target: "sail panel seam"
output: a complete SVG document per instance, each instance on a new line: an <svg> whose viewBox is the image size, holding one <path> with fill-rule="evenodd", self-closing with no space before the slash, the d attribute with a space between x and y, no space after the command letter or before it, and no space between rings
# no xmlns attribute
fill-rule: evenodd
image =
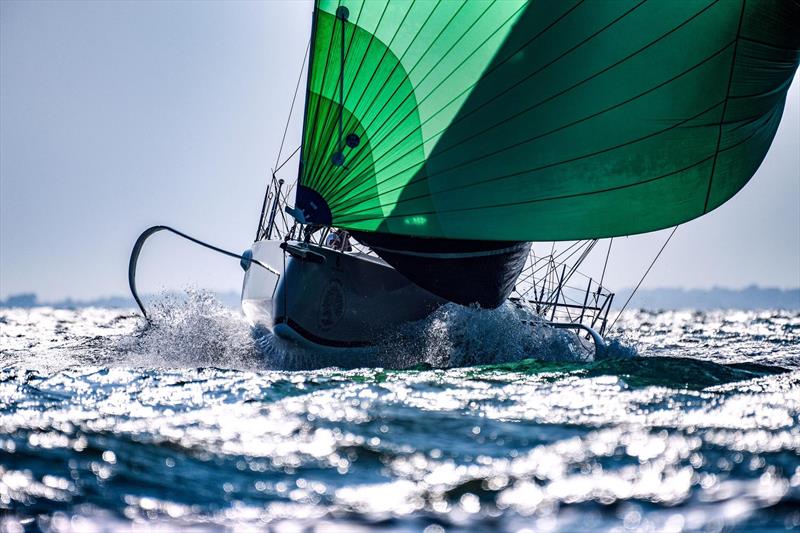
<svg viewBox="0 0 800 533"><path fill-rule="evenodd" d="M402 66L402 59L415 42L432 17L437 8L441 2L440 0L429 13L425 20L416 33L400 57L396 56L397 60L378 91L376 91L370 104L372 106L380 93L383 91L387 84L394 74L398 67ZM371 122L370 126L365 126L365 130L371 127ZM406 14L406 18L410 12L410 9ZM315 158L315 163L317 162L317 158ZM313 166L316 168L317 164Z"/></svg>
<svg viewBox="0 0 800 533"><path fill-rule="evenodd" d="M319 148L323 146L328 147L324 142L325 140L330 141L324 137L324 133L329 130L330 121L332 116L335 117L335 113L332 113L332 107L329 106L325 113L324 120L316 121L321 124L320 131L320 144ZM358 25L363 9L359 13L359 17L350 25L354 28L345 51L345 57L349 56L359 26ZM325 155L330 155L324 150L320 149L314 156L314 163L310 168L316 168L317 164L322 165L325 160ZM327 183L323 183L321 176L315 175L315 189L322 194L324 187L327 187ZM375 29L380 26L389 4L388 1L385 5ZM366 56L365 52L360 62L355 74L354 79L357 77L363 66ZM345 101L349 98L352 90L352 84L347 90L347 95L342 100ZM372 42L373 34L367 49L371 46ZM340 75L343 80L344 74L344 69ZM321 92L318 96L320 99L324 97ZM347 122L349 130L350 124L350 118ZM344 20L342 23L344 29ZM323 91L325 86L323 82Z"/></svg>
<svg viewBox="0 0 800 533"><path fill-rule="evenodd" d="M304 141L307 133L310 141L315 138L318 125L317 121L312 119L319 114L319 110L321 103L321 99L317 98L313 113L309 110L312 104L310 96L313 91L313 85L316 79L313 62L309 62L309 82L308 86L306 107L307 111L305 119L306 123L303 134ZM326 58L323 64L321 83L323 87L327 76L327 69L330 62L330 57L333 47L333 30L330 39L326 48L327 53ZM303 166L303 174L311 167L313 162L316 158L316 154L312 153L307 164L302 156L305 155L305 147L301 154L301 162ZM315 30L318 29L320 14L322 10L319 6L319 0L315 0ZM313 54L317 43L313 41L311 52ZM310 126L308 123L308 118L312 118ZM318 32L315 32L314 39L318 37ZM313 55L310 58L313 60Z"/></svg>
<svg viewBox="0 0 800 533"><path fill-rule="evenodd" d="M369 50L372 46L375 40L382 42L377 37L377 33L383 20L390 2L386 3L377 24L364 53L355 74L354 79L358 79L368 55ZM355 116L355 112L365 93L367 88L371 83L377 73L389 50L388 46L384 45L384 51L376 66L373 70L370 78L364 86L356 104L352 109L351 118ZM320 194L330 185L328 176L324 172L318 179L319 184L318 186ZM395 31L390 42L393 42L410 11L408 10ZM345 100L349 100L353 86L348 89L348 93ZM348 120L348 128L350 125L350 120ZM356 123L361 123L356 118Z"/></svg>
<svg viewBox="0 0 800 533"><path fill-rule="evenodd" d="M712 55L704 59L699 63L671 78L651 88L646 91L593 114L545 133L519 142L503 149L446 169L439 173L447 172L485 158L496 155L504 151L544 137L600 115L630 102L654 91L672 82L706 63L720 54L734 43L730 42ZM616 149L650 138L675 128L701 115L722 104L721 100L693 117L678 122L667 128L649 134L643 137L585 155L514 173L495 177L485 180L481 183L493 182L529 172L551 167L607 152ZM472 186L475 184L468 184L444 190L438 192L450 192ZM394 204L394 205L423 198L423 196L408 197ZM378 197L377 194L360 200L352 206L354 206ZM403 188L416 182L413 180L408 183L393 190ZM403 172L401 171L391 177L395 177ZM360 211L356 211L352 214L356 214Z"/></svg>
<svg viewBox="0 0 800 533"><path fill-rule="evenodd" d="M741 30L744 12L745 10L746 0L742 0L740 14L732 56L728 83L723 107L721 115L717 140L714 158L710 172L707 191L704 204L703 214L708 213L708 206L718 159L728 103L730 98L730 92L734 75L739 38Z"/></svg>
<svg viewBox="0 0 800 533"><path fill-rule="evenodd" d="M511 54L493 69L490 71L492 72L510 60L517 53L531 44L539 37L547 32L583 3L583 0L571 8L554 21L519 48L512 54ZM353 191L355 187L363 184L362 178L366 169L361 174L350 180L351 184L358 177L358 182L353 189L342 190L339 195L348 194ZM450 105L468 91L472 90L477 82L446 104L445 108ZM372 120L367 127L371 127L378 116L377 114ZM338 198L332 198L331 202L338 200ZM360 164L360 160L356 165ZM375 96L380 93L380 90ZM382 86L381 91L384 90Z"/></svg>
<svg viewBox="0 0 800 533"><path fill-rule="evenodd" d="M513 202L445 210L418 212L407 214L390 215L384 218L404 218L408 216L441 214L493 208L510 207L521 205L562 200L607 193L625 189L644 185L682 173L709 161L714 157L710 155L679 169L644 180L636 182L598 190L564 195ZM368 220L371 218L365 218L362 220Z"/></svg>
<svg viewBox="0 0 800 533"><path fill-rule="evenodd" d="M719 1L716 0L688 19L655 40L615 63L597 72L591 76L582 80L574 85L546 98L524 110L507 118L510 120L552 100L604 73L623 63L657 43L695 18L717 3ZM391 166L410 154L421 145L416 145L384 166ZM460 118L450 124L429 138L423 141L423 144L442 134L462 119ZM396 177L409 170L414 167L409 167L376 183L382 184ZM499 122L493 126L485 129L465 139L468 140L477 137L493 128L503 124L503 122ZM411 133L394 145L391 149L386 151L384 155L388 154L403 142ZM403 186L404 187L422 180L419 178L413 179ZM332 197L330 203L335 203L339 197ZM647 93L648 92L638 94L634 99ZM454 146L444 149L444 151L451 150ZM691 70L682 72L679 76L691 71ZM373 162L380 161L382 155ZM612 107L601 112L604 112L614 108ZM522 142L527 142L534 139L529 139ZM591 116L580 120L592 118ZM359 176L351 179L356 179L361 176ZM657 90L658 87L652 88ZM726 47L731 45L729 43Z"/></svg>
<svg viewBox="0 0 800 533"><path fill-rule="evenodd" d="M404 97L402 101L395 105L394 109L383 121L374 133L375 136L384 129L384 128L393 118L410 97L414 96L415 104L407 114L394 124L401 124L414 114L425 100L429 96L444 83L448 80L449 76L453 74L490 39L512 19L519 11L519 8L507 19L500 25L470 53L446 76L442 76L442 80L421 100L417 100L417 95L413 87L411 91ZM434 70L440 62L444 60L450 52L467 34L480 20L480 17L477 17L466 31L453 43L448 51L444 53L432 68L428 71L418 83L422 83ZM384 153L384 155L397 147L398 144L404 141L416 132L421 132L421 126L430 119L426 119L426 121L420 123L418 127L412 129L406 136ZM392 134L393 130L391 130L383 136L371 144L377 146L388 138ZM366 161L366 156L358 160L358 156L351 170L353 170ZM410 153L419 148L424 147L425 141L421 142L423 143L414 146L411 151L406 153ZM367 177L363 174L370 169L364 169L357 177ZM483 12L481 16L485 15L491 5L490 3L488 8ZM445 106L435 113L434 116L447 107ZM327 173L332 173L334 170L328 167ZM373 160L373 164L380 159L380 158ZM355 178L351 178L346 181L350 182ZM451 21L455 18L454 16Z"/></svg>
<svg viewBox="0 0 800 533"><path fill-rule="evenodd" d="M395 218L408 216L437 214L500 207L509 207L519 205L587 196L606 193L647 184L684 172L702 164L712 159L715 156L712 154L686 167L642 181L618 186L605 189L567 195L548 197L504 204L499 204L432 212L423 212L401 215L391 215L385 218ZM725 152L736 148L747 142L757 134L752 132L752 134L731 146L721 150L720 152ZM362 220L371 220L367 217Z"/></svg>
<svg viewBox="0 0 800 533"><path fill-rule="evenodd" d="M427 53L427 52L421 55L410 69L406 71L404 67L405 78L401 79L389 97L383 104L379 110L375 115L367 128L371 127L373 123L383 112L403 85L404 79L408 79L410 85L410 73L416 68ZM425 23L412 41L408 46L401 57L398 58L398 62L393 70L392 75L397 66L402 66L402 59L415 42L425 24L429 21L435 9L431 11L431 12ZM431 42L431 45L437 41L445 32L447 29L447 23ZM466 4L464 3L459 8L455 15L451 16L450 22L463 9ZM384 121L384 123L395 113L393 111ZM387 77L387 82L391 77L391 76ZM410 93L413 94L413 86ZM436 6L440 5L440 1ZM380 94L380 90L376 95ZM381 91L384 90L382 86Z"/></svg>

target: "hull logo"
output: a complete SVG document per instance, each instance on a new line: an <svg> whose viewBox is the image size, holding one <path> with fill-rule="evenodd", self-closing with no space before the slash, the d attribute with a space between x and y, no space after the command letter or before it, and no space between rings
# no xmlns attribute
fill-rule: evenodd
<svg viewBox="0 0 800 533"><path fill-rule="evenodd" d="M332 280L328 285L324 291L320 303L320 310L318 324L321 330L326 331L334 327L340 320L344 314L345 300L343 287L339 280Z"/></svg>

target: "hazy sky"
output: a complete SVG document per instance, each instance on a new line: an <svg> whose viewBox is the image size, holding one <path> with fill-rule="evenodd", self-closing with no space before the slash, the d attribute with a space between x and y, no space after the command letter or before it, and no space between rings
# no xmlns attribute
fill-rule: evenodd
<svg viewBox="0 0 800 533"><path fill-rule="evenodd" d="M43 299L127 294L126 264L133 241L149 225L165 223L233 250L245 250L253 239L266 181L275 158L310 31L310 2L14 2L0 0L0 296L35 290ZM644 286L739 287L751 284L785 287L800 287L800 82L795 76L782 123L772 147L755 178L732 200L706 217L681 226ZM236 291L242 280L238 263L164 235L154 237L140 259L140 287L143 292L193 285ZM615 240L606 283L616 289L634 285L666 237L665 232ZM299 144L299 127L292 128L287 145L291 151ZM606 244L600 244L588 268L601 264Z"/></svg>

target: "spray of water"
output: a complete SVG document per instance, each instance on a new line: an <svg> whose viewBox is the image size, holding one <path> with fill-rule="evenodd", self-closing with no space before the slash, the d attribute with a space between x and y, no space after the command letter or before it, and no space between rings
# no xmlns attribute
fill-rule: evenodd
<svg viewBox="0 0 800 533"><path fill-rule="evenodd" d="M258 349L250 327L240 314L222 304L210 292L187 288L185 296L164 293L152 303L149 312L149 324L143 321L134 333L118 340L116 349L125 359L127 365L154 367L166 366L173 367L187 367L214 366L232 368L258 368L261 362Z"/></svg>
<svg viewBox="0 0 800 533"><path fill-rule="evenodd" d="M591 362L594 357L593 345L570 332L549 327L530 309L508 304L493 310L465 307L454 304L445 305L422 321L397 327L378 338L374 347L348 350L342 349L320 351L278 338L267 328L250 326L239 313L223 305L208 292L190 289L185 296L163 295L151 306L150 323L118 341L117 348L124 355L126 364L141 366L210 366L240 368L264 368L286 370L302 370L333 366L345 368L365 367L410 368L421 364L439 368L505 363L527 359L576 362ZM611 341L608 357L633 357L636 350L623 342Z"/></svg>
<svg viewBox="0 0 800 533"><path fill-rule="evenodd" d="M583 344L573 333L548 327L531 310L508 303L493 310L447 304L422 321L402 328L382 343L384 356L399 367L421 362L438 367L466 366L502 363L532 358L546 360L573 361L591 361L593 348Z"/></svg>

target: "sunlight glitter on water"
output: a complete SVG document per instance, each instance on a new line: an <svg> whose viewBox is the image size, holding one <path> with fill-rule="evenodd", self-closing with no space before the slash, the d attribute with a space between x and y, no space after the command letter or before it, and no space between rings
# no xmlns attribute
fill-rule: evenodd
<svg viewBox="0 0 800 533"><path fill-rule="evenodd" d="M504 344L494 337L480 342L463 330L483 317L473 309L462 315L450 310L434 318L436 333L424 340L428 350L415 362L470 361L489 365L418 370L338 369L291 371L273 369L277 359L261 360L251 330L237 314L204 297L185 306L166 303L157 332L142 333L137 317L103 309L72 311L44 309L2 311L0 389L0 507L7 514L2 527L62 531L197 528L324 528L419 531L428 527L449 530L717 530L734 527L782 530L800 526L800 314L783 312L625 313L620 334L640 356L591 362L577 360L562 345L523 339L514 327L501 332L511 337L510 353L496 353ZM472 328L487 336L502 313ZM390 353L382 363L401 360Z"/></svg>

